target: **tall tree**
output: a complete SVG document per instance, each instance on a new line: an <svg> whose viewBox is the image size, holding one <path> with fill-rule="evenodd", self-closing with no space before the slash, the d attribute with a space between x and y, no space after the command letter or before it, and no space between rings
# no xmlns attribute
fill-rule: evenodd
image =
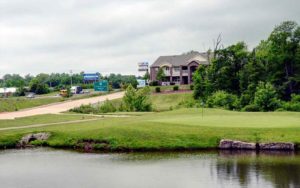
<svg viewBox="0 0 300 188"><path fill-rule="evenodd" d="M298 58L300 50L299 51L300 45L300 28L296 22L290 21L286 21L281 24L274 29L268 39L265 51L269 52L268 53L266 59L267 63L268 77L269 81L276 87L282 99L290 99L292 93L300 93L300 86L299 82L300 78L300 62Z"/></svg>
<svg viewBox="0 0 300 188"><path fill-rule="evenodd" d="M165 77L165 74L162 67L161 66L158 70L156 77L156 80L161 81L163 81Z"/></svg>

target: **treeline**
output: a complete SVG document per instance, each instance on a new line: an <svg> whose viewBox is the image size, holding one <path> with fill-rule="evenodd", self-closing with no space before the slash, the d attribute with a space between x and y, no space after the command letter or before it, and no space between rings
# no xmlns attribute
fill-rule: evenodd
<svg viewBox="0 0 300 188"><path fill-rule="evenodd" d="M204 102L207 106L214 107L224 107L228 109L233 109L249 111L270 111L282 109L300 111L300 28L298 24L292 21L285 21L275 28L267 39L260 42L260 44L251 51L248 51L246 44L242 42L220 49L216 49L213 53L213 58L209 66L201 65L193 76L194 84L194 97Z"/></svg>
<svg viewBox="0 0 300 188"><path fill-rule="evenodd" d="M72 74L60 73L56 73L48 74L42 73L35 76L27 75L23 77L17 74L8 74L4 75L2 79L0 79L0 87L15 87L19 88L17 94L18 95L23 95L27 91L34 92L38 94L43 94L48 93L51 91L57 91L61 89L70 87L72 81L72 85L78 85L83 87L84 89L93 88L93 83L84 83L83 76L83 72L70 75ZM126 88L130 84L136 87L137 85L136 76L132 75L111 74L107 76L101 76L100 74L100 79L104 79L109 81L110 87L112 89Z"/></svg>

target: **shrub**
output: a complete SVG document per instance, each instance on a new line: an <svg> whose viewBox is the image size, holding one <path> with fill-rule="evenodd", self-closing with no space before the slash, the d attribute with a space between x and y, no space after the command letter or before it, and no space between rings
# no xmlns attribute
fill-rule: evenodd
<svg viewBox="0 0 300 188"><path fill-rule="evenodd" d="M201 106L201 104L197 101L194 99L188 99L186 100L182 100L181 103L180 101L176 107L179 108L179 107L190 108L200 108Z"/></svg>
<svg viewBox="0 0 300 188"><path fill-rule="evenodd" d="M294 103L300 103L300 95L292 94L291 97L291 102Z"/></svg>
<svg viewBox="0 0 300 188"><path fill-rule="evenodd" d="M178 91L179 90L179 86L177 85L176 84L173 88L174 91Z"/></svg>
<svg viewBox="0 0 300 188"><path fill-rule="evenodd" d="M148 87L144 87L143 89L136 91L130 84L127 89L123 98L124 105L126 110L129 111L151 111L152 107L152 105L150 99L150 88Z"/></svg>
<svg viewBox="0 0 300 188"><path fill-rule="evenodd" d="M254 104L248 104L250 105L246 105L242 110L242 111L251 112L255 112L260 111L260 110L259 106L258 106Z"/></svg>
<svg viewBox="0 0 300 188"><path fill-rule="evenodd" d="M159 82L157 81L153 81L149 83L149 86L158 86L159 84Z"/></svg>
<svg viewBox="0 0 300 188"><path fill-rule="evenodd" d="M213 94L213 95L208 97L207 102L207 106L210 107L222 107L226 109L232 110L235 109L239 109L240 107L240 103L238 98L236 95L230 94L224 91L218 91Z"/></svg>
<svg viewBox="0 0 300 188"><path fill-rule="evenodd" d="M283 103L283 109L289 111L293 111L300 112L300 102L294 102L290 101L292 102L287 102Z"/></svg>
<svg viewBox="0 0 300 188"><path fill-rule="evenodd" d="M79 107L74 108L69 111L73 112L87 114L94 113L96 112L95 108L90 104L88 105L82 105Z"/></svg>
<svg viewBox="0 0 300 188"><path fill-rule="evenodd" d="M190 85L190 90L194 90L194 85Z"/></svg>
<svg viewBox="0 0 300 188"><path fill-rule="evenodd" d="M251 104L251 100L253 100L249 94L247 93L243 93L240 98L240 102L241 106L245 106L244 107L250 104Z"/></svg>
<svg viewBox="0 0 300 188"><path fill-rule="evenodd" d="M160 93L161 92L161 88L160 87L156 87L155 89L156 93Z"/></svg>
<svg viewBox="0 0 300 188"><path fill-rule="evenodd" d="M23 87L19 87L14 95L17 96L25 96L25 93L28 92L27 89L26 89Z"/></svg>
<svg viewBox="0 0 300 188"><path fill-rule="evenodd" d="M112 102L107 99L103 104L99 106L99 111L97 112L103 113L116 112L117 110L115 106L114 106Z"/></svg>
<svg viewBox="0 0 300 188"><path fill-rule="evenodd" d="M273 111L280 107L280 102L278 98L277 99L277 94L275 89L272 84L260 82L257 87L256 90L254 97L254 104L260 108L260 111Z"/></svg>

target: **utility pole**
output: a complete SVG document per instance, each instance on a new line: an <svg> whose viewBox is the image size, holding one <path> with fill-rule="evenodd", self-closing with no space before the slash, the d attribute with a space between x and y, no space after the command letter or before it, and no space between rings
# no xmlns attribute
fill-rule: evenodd
<svg viewBox="0 0 300 188"><path fill-rule="evenodd" d="M3 96L6 97L6 88L5 75L3 77L3 92L4 92Z"/></svg>
<svg viewBox="0 0 300 188"><path fill-rule="evenodd" d="M71 88L72 86L72 70L70 70L71 78Z"/></svg>

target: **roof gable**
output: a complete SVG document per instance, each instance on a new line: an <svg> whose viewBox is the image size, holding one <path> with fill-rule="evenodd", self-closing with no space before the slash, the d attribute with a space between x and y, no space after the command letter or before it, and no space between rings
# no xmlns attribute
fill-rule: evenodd
<svg viewBox="0 0 300 188"><path fill-rule="evenodd" d="M198 63L201 64L209 64L208 60L206 56L204 56L204 53L194 52L190 52L185 54L180 55L166 56L161 56L150 66L153 67L160 67L164 65L169 64L172 66L186 66L193 61Z"/></svg>

